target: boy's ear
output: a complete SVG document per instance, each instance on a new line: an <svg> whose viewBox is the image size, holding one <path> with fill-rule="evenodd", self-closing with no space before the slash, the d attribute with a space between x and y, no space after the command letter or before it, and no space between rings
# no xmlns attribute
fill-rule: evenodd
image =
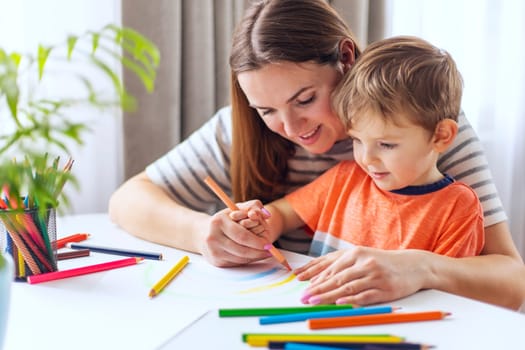
<svg viewBox="0 0 525 350"><path fill-rule="evenodd" d="M343 72L345 73L354 65L355 61L355 46L353 42L349 39L344 39L339 42L339 51L340 55L339 60L343 67Z"/></svg>
<svg viewBox="0 0 525 350"><path fill-rule="evenodd" d="M452 143L457 135L458 129L458 125L454 120L450 119L444 119L437 125L433 137L433 144L434 150L440 153L444 152Z"/></svg>

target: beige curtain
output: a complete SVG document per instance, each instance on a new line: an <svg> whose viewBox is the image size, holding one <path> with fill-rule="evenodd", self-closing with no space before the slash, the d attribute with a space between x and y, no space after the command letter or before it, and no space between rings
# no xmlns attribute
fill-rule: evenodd
<svg viewBox="0 0 525 350"><path fill-rule="evenodd" d="M161 63L154 94L145 93L136 78L123 72L125 83L138 100L139 110L123 117L123 142L124 174L125 180L141 171L149 164L177 144L211 117L217 109L229 103L229 72L228 61L231 37L234 27L250 0L122 0L122 23L148 36L161 50ZM384 30L384 0L331 0L330 2L346 20L356 35L361 46L382 37Z"/></svg>

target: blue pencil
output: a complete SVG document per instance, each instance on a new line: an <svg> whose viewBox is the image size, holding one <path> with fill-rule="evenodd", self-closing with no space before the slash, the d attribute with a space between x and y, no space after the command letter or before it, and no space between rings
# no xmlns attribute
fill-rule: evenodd
<svg viewBox="0 0 525 350"><path fill-rule="evenodd" d="M258 320L261 325L302 321L317 318L326 318L330 317L349 316L390 313L393 312L396 308L389 306L374 306L370 307L364 307L349 309L336 310L312 312L279 315L262 317Z"/></svg>
<svg viewBox="0 0 525 350"><path fill-rule="evenodd" d="M333 347L329 347L321 345L315 345L299 343L286 343L284 346L284 350L359 350L356 348L349 348Z"/></svg>
<svg viewBox="0 0 525 350"><path fill-rule="evenodd" d="M315 344L307 343L298 343L291 342L287 343L284 343L280 349L289 350L400 350L423 349L427 349L432 348L425 345L404 343L400 344L382 344L378 343L362 344L345 344L342 347L341 344L327 344L319 343ZM273 347L269 347L270 349Z"/></svg>
<svg viewBox="0 0 525 350"><path fill-rule="evenodd" d="M400 343L364 342L300 342L282 342L270 341L268 344L268 349L282 350L291 349L309 350L313 349L317 350L322 349L339 350L337 349L354 350L429 350L434 346L416 343L408 343L404 342Z"/></svg>
<svg viewBox="0 0 525 350"><path fill-rule="evenodd" d="M125 256L132 257L140 257L145 259L158 260L162 260L163 257L161 253L150 252L130 250L126 249L121 249L110 247L104 247L92 245L84 244L71 243L67 243L65 246L71 249L88 249L93 252Z"/></svg>

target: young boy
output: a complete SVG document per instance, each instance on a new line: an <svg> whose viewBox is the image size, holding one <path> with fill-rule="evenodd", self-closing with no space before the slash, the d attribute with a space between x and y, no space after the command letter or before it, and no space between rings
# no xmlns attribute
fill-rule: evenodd
<svg viewBox="0 0 525 350"><path fill-rule="evenodd" d="M462 78L449 54L420 39L413 37L396 37L373 43L366 49L333 93L333 105L346 127L349 135L353 140L355 162L345 161L335 166L313 182L260 209L260 202L247 203L249 217L237 221L254 232L275 239L284 231L306 225L314 234L310 254L316 256L355 246L365 246L386 249L420 249L454 257L480 254L484 242L482 209L475 192L467 186L440 172L436 165L439 154L451 144L457 133L457 117L459 113L462 91ZM243 214L236 212L231 218L240 218ZM263 215L267 208L271 215Z"/></svg>

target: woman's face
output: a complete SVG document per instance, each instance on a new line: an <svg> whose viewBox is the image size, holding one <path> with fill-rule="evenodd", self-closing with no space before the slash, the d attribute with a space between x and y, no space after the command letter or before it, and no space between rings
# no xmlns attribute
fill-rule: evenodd
<svg viewBox="0 0 525 350"><path fill-rule="evenodd" d="M248 100L251 107L257 110L259 114L269 129L287 139L301 146L310 152L317 154L326 152L333 146L336 141L347 138L343 125L331 109L331 92L342 77L342 73L332 66L313 63L303 63L281 62L273 64L269 64L257 70L243 72L238 75L238 81Z"/></svg>

